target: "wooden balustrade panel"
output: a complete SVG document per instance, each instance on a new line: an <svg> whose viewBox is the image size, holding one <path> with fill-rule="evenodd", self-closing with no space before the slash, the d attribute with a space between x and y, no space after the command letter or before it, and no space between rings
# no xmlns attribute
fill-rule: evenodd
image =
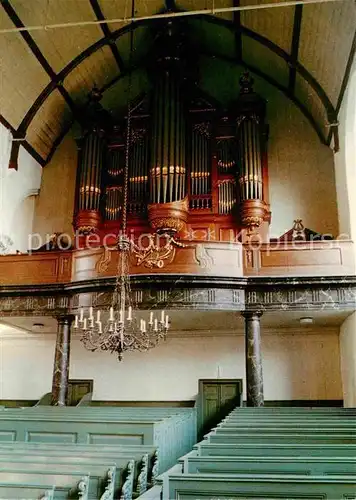
<svg viewBox="0 0 356 500"><path fill-rule="evenodd" d="M279 244L263 244L258 248L254 248L244 245L244 272L246 276L330 276L351 275L355 274L355 265L354 246L352 241L333 240L331 241L297 242L279 242Z"/></svg>
<svg viewBox="0 0 356 500"><path fill-rule="evenodd" d="M69 282L71 278L72 253L68 251L53 251L49 252L42 252L34 253L30 255L26 254L0 256L0 285L18 285L39 284L62 283Z"/></svg>
<svg viewBox="0 0 356 500"><path fill-rule="evenodd" d="M277 245L262 244L259 248L241 244L213 241L185 241L183 247L175 247L165 254L139 252L130 256L130 271L131 275L159 274L197 275L223 277L262 276L346 276L355 274L355 263L354 246L351 241L336 241L288 243ZM83 250L42 252L31 254L0 256L0 285L28 285L60 283L115 276L118 270L118 260L119 252L114 248L96 248Z"/></svg>
<svg viewBox="0 0 356 500"><path fill-rule="evenodd" d="M175 247L165 256L153 255L131 254L130 263L130 271L131 275L150 274L186 274L212 276L243 277L242 248L241 244L232 244L221 242L185 242L185 248ZM72 281L77 281L94 278L115 276L118 270L118 259L119 253L116 249L100 248L100 249L76 251L73 257L73 270Z"/></svg>

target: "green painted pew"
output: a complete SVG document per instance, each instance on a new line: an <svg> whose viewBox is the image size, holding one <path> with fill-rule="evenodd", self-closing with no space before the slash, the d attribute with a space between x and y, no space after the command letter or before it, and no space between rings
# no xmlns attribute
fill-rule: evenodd
<svg viewBox="0 0 356 500"><path fill-rule="evenodd" d="M250 456L257 458L261 456L272 457L280 456L291 457L296 457L300 456L307 457L356 457L356 445L352 444L291 444L287 443L281 444L269 444L243 443L238 445L234 444L226 444L210 443L203 441L194 446L194 449L197 450L199 455L204 456Z"/></svg>
<svg viewBox="0 0 356 500"><path fill-rule="evenodd" d="M346 434L350 436L356 436L356 424L350 422L350 424L341 426L337 425L324 426L308 425L293 426L283 425L265 425L263 424L254 426L250 426L226 425L228 424L219 425L211 430L219 434L219 433L230 434L238 434L241 436L253 433L266 434L298 434L302 433L305 435L311 435L328 433L330 432L338 434Z"/></svg>
<svg viewBox="0 0 356 500"><path fill-rule="evenodd" d="M69 444L35 443L20 442L0 443L0 452L2 455L7 453L28 454L40 454L56 456L67 456L70 458L82 457L86 456L91 457L97 457L113 459L118 465L123 466L127 463L128 459L134 459L139 465L139 474L145 466L146 456L148 456L148 475L150 480L158 475L160 468L159 455L159 451L156 447L144 445L104 445L99 447L95 445L83 445L79 444L73 445Z"/></svg>
<svg viewBox="0 0 356 500"><path fill-rule="evenodd" d="M209 443L229 443L238 445L243 443L270 444L286 443L293 444L316 444L320 443L339 444L356 444L356 436L353 436L346 433L342 434L333 433L305 435L302 430L297 434L264 434L252 432L248 434L218 432L213 431L204 437Z"/></svg>
<svg viewBox="0 0 356 500"><path fill-rule="evenodd" d="M15 471L21 473L25 472L41 474L74 474L82 476L90 476L88 494L89 498L105 498L105 500L112 500L121 494L122 490L126 492L126 498L132 498L133 490L133 464L131 461L125 470L121 470L111 464L110 466L90 463L71 464L66 462L52 462L49 457L42 461L37 461L36 457L32 457L32 461L8 459L6 462L0 462L0 472Z"/></svg>
<svg viewBox="0 0 356 500"><path fill-rule="evenodd" d="M8 500L13 499L20 500L54 500L59 497L55 497L56 491L55 486L51 487L41 485L27 484L0 483L0 500Z"/></svg>
<svg viewBox="0 0 356 500"><path fill-rule="evenodd" d="M100 478L100 486L103 491L106 489L117 491L123 489L132 496L134 487L137 495L141 494L147 490L148 484L148 465L149 459L147 454L140 456L140 459L136 463L129 454L127 458L120 458L116 455L106 454L98 449L98 453L77 453L68 451L61 453L57 453L51 450L21 451L8 450L7 454L0 449L0 470L3 470L10 465L15 464L24 464L35 464L37 468L41 464L50 464L53 470L66 470L70 472L82 472L89 473L91 476L96 475Z"/></svg>
<svg viewBox="0 0 356 500"><path fill-rule="evenodd" d="M194 452L179 459L179 463L182 465L184 473L197 474L219 474L223 473L246 474L280 474L331 475L351 475L356 476L356 457L352 458L294 457L258 457L257 459L253 457L211 456L197 456Z"/></svg>
<svg viewBox="0 0 356 500"><path fill-rule="evenodd" d="M185 474L169 476L168 491L163 487L163 500L177 499L182 500L215 499L224 500L254 498L259 500L268 498L279 499L324 499L322 500L356 499L356 479L349 476L316 476L312 477L304 476L297 476L271 475L267 476L259 475L254 476L244 475L207 475Z"/></svg>
<svg viewBox="0 0 356 500"><path fill-rule="evenodd" d="M88 494L90 490L90 476L88 475L60 473L54 472L42 472L44 471L37 472L10 470L5 471L0 471L0 484L15 484L20 485L24 484L29 485L41 485L50 490L55 486L54 498L59 500L59 499L76 498L83 500L90 500Z"/></svg>
<svg viewBox="0 0 356 500"><path fill-rule="evenodd" d="M17 410L15 417L13 411L9 412L4 416L0 411L0 442L24 441L29 442L74 443L101 445L111 444L124 445L151 445L160 448L161 471L168 469L179 457L191 449L196 440L196 414L194 409L185 409L185 411L157 421L153 418L133 418L119 417L113 413L103 417L101 412L69 414L65 411L48 412L48 416L40 415L37 410L33 410L30 417L28 411ZM92 408L84 408L89 411Z"/></svg>

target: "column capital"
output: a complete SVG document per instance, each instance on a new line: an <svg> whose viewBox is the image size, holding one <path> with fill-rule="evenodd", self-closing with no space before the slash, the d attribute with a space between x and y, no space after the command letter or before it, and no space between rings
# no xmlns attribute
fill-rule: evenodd
<svg viewBox="0 0 356 500"><path fill-rule="evenodd" d="M66 314L62 314L64 315L60 315L54 316L58 323L58 324L62 325L66 325L71 326L72 322L74 321L75 317L74 315Z"/></svg>
<svg viewBox="0 0 356 500"><path fill-rule="evenodd" d="M263 315L263 311L259 310L255 310L257 311L245 311L241 312L241 315L246 319L258 319Z"/></svg>

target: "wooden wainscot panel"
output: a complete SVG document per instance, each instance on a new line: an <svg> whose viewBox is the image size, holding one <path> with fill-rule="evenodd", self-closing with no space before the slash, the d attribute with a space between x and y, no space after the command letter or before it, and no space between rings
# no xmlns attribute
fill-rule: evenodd
<svg viewBox="0 0 356 500"><path fill-rule="evenodd" d="M251 249L244 247L245 257L245 269L246 275L255 275L270 276L277 275L296 276L311 275L318 276L349 275L355 273L354 245L351 241L333 240L331 241L291 242L282 242L278 245L274 244L273 245L263 244L259 250L253 249L253 266L251 263L251 258L247 259L246 256L251 254ZM246 265L248 261L250 265Z"/></svg>
<svg viewBox="0 0 356 500"><path fill-rule="evenodd" d="M0 256L0 285L16 285L39 284L61 283L70 281L71 277L71 252L57 251L51 252L41 252L30 254L10 255Z"/></svg>
<svg viewBox="0 0 356 500"><path fill-rule="evenodd" d="M157 273L164 274L187 274L216 276L239 277L243 275L242 260L242 245L217 242L181 242L182 246L173 246L161 252L150 251L143 245L141 249L132 250L130 258L130 273L133 275ZM94 278L115 276L118 268L118 251L113 248L77 251L74 256L72 281L77 281Z"/></svg>

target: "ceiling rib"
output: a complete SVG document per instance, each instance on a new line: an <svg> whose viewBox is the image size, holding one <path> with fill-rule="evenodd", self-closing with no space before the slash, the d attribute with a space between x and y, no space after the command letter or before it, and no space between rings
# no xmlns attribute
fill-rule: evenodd
<svg viewBox="0 0 356 500"><path fill-rule="evenodd" d="M26 31L21 31L20 34L29 48L53 83L55 88L57 88L71 110L76 119L80 120L78 111L72 99L66 90L62 85L60 79L46 59L30 34ZM8 0L1 0L1 3L6 13L12 22L17 28L22 28L25 26ZM11 158L9 167L17 169L17 163L19 150L19 146L17 142L13 142L12 145ZM27 129L24 129L20 126L16 132L14 138L19 137L21 138L25 136Z"/></svg>
<svg viewBox="0 0 356 500"><path fill-rule="evenodd" d="M289 91L294 95L296 80L296 64L298 60L299 46L300 41L301 29L303 10L303 5L296 5L295 7L293 27L293 31L291 49L291 58L289 80Z"/></svg>
<svg viewBox="0 0 356 500"><path fill-rule="evenodd" d="M115 59L120 72L124 70L124 63L116 44L114 42L109 44L110 48ZM105 18L98 2L98 0L89 0L92 8L96 16L99 21L104 21ZM104 35L107 39L111 39L112 33L107 23L103 23L105 24L100 24L100 26Z"/></svg>
<svg viewBox="0 0 356 500"><path fill-rule="evenodd" d="M23 137L18 137L18 135L16 130L1 114L0 117L0 123L11 132L13 138L18 139L12 142L14 143L12 144L16 143L20 146L21 144L25 149L42 167L45 166L46 162L28 142L24 139L21 138Z"/></svg>
<svg viewBox="0 0 356 500"><path fill-rule="evenodd" d="M353 63L355 59L356 49L356 29L355 32L347 63L337 102L336 109L336 122L337 122L339 114L343 100L349 81L351 73ZM333 135L333 128L335 127L331 127L328 135L327 144L330 146ZM338 135L334 134L334 151L339 149L338 139Z"/></svg>
<svg viewBox="0 0 356 500"><path fill-rule="evenodd" d="M301 111L308 120L316 132L320 140L324 144L326 144L326 140L319 126L314 118L310 112L304 104L300 102L298 98L294 95L290 93L288 88L283 86L272 77L268 75L261 70L255 66L242 60L243 61L238 61L234 58L228 56L224 56L220 54L216 54L213 52L205 50L201 50L200 54L227 62L230 64L241 65L254 73L258 76L262 78L280 91L296 105Z"/></svg>
<svg viewBox="0 0 356 500"><path fill-rule="evenodd" d="M238 61L242 61L242 46L241 25L241 13L240 11L236 11L234 12L233 21L234 23L236 28L235 37L235 41L236 57ZM233 0L233 4L235 8L240 6L240 0Z"/></svg>
<svg viewBox="0 0 356 500"><path fill-rule="evenodd" d="M104 37L93 44L86 49L69 63L58 73L57 77L59 82L63 82L68 75L82 62L92 54L104 46L109 44L111 40L115 40L132 29L132 26L126 26L112 33L110 38ZM58 84L52 80L43 90L26 114L20 125L19 129L25 133L41 106L49 96L56 88ZM142 23L136 23L137 25Z"/></svg>
<svg viewBox="0 0 356 500"><path fill-rule="evenodd" d="M317 80L310 74L302 64L297 61L295 64L296 70L313 88L319 97L325 108L329 117L332 119L335 117L335 110L328 96ZM280 47L265 37L242 25L240 28L242 34L249 37L265 46L286 61L289 66L292 63L290 55ZM201 19L205 19L209 22L227 27L236 32L236 26L231 21L207 15L205 16L200 16Z"/></svg>
<svg viewBox="0 0 356 500"><path fill-rule="evenodd" d="M29 110L18 128L17 133L21 132L21 137L24 137L29 125L32 121L41 106L53 91L57 88L62 94L66 95L65 98L71 108L74 104L67 91L63 88L62 83L68 74L69 74L83 61L93 53L98 50L103 46L113 44L119 37L137 27L138 25L145 24L144 19L123 27L113 32L109 31L104 37L90 46L75 58L64 68L56 75L53 71L54 77L51 81L38 97ZM240 24L212 16L208 15L198 16L212 23L220 24L233 30L237 36L245 35L257 41L271 50L279 56L283 58L292 69L293 65L292 56L266 38ZM297 61L294 64L296 73L298 73L312 86L323 103L328 115L330 121L335 121L336 113L334 108L326 93L314 77ZM261 75L264 79L280 90L300 108L316 130L323 143L325 143L325 139L314 119L306 107L295 98L290 91L281 85L272 78L255 68L254 72ZM167 0L166 5L167 9L173 10L177 10L174 0ZM106 89L112 86L121 77L116 77L104 87ZM39 53L47 64L52 72L48 62L40 51L36 45ZM0 0L3 7L6 3L13 10L7 0ZM32 39L26 31L21 31L21 35L28 36ZM239 0L234 0L234 5L238 3ZM41 164L46 163L41 157ZM251 66L244 62L245 67ZM235 63L241 62L242 56L240 61L236 60ZM38 153L35 152L35 156L39 157ZM53 154L51 150L50 155ZM33 149L29 144L28 146Z"/></svg>

